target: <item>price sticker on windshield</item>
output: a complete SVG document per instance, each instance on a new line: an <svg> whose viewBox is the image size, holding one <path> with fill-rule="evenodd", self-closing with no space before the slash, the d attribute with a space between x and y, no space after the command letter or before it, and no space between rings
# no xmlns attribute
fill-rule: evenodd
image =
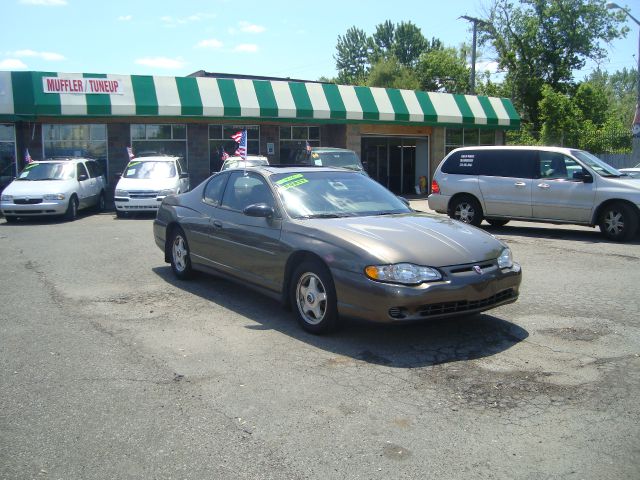
<svg viewBox="0 0 640 480"><path fill-rule="evenodd" d="M295 174L277 181L276 183L280 188L285 189L289 189L303 184L308 183L308 179L304 178L303 174Z"/></svg>

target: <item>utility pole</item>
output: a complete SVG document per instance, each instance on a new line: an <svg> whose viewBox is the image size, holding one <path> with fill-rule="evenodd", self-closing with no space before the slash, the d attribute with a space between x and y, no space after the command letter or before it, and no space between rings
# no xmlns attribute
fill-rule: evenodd
<svg viewBox="0 0 640 480"><path fill-rule="evenodd" d="M485 21L477 18L464 15L459 17L459 19L463 19L468 21L472 23L473 27L472 48L471 72L470 81L470 94L473 95L475 94L475 73L476 55L477 33L477 24L484 25L488 23Z"/></svg>

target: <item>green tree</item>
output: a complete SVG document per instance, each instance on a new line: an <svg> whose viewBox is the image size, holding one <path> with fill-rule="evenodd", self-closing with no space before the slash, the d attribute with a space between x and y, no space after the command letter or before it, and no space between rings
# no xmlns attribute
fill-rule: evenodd
<svg viewBox="0 0 640 480"><path fill-rule="evenodd" d="M555 90L549 85L544 85L542 89L542 97L539 104L540 118L542 122L541 136L541 141L546 145L571 146L577 145L581 124L583 119L581 111L567 94Z"/></svg>
<svg viewBox="0 0 640 480"><path fill-rule="evenodd" d="M506 77L513 89L511 96L524 113L524 119L532 122L535 128L541 125L540 103L543 98L544 85L559 93L567 93L572 89L574 72L582 68L588 59L600 60L607 55L601 44L627 34L627 27L619 27L624 18L624 12L613 12L606 9L604 0L521 0L517 6L510 0L494 0L486 23L479 25L481 43L491 45L497 53L500 68L506 71Z"/></svg>
<svg viewBox="0 0 640 480"><path fill-rule="evenodd" d="M587 82L583 82L578 87L573 98L574 105L582 112L582 117L586 120L590 120L594 125L599 126L603 125L607 118L609 100L608 102L607 93L604 87L600 85Z"/></svg>
<svg viewBox="0 0 640 480"><path fill-rule="evenodd" d="M401 22L395 29L394 40L391 47L392 52L401 64L410 67L415 67L421 54L428 48L428 43L420 29L410 21L408 22Z"/></svg>
<svg viewBox="0 0 640 480"><path fill-rule="evenodd" d="M337 51L335 57L338 74L337 79L339 83L348 84L362 84L365 82L369 66L369 44L368 39L364 31L354 26L347 30L345 36L338 36L338 42L336 46Z"/></svg>
<svg viewBox="0 0 640 480"><path fill-rule="evenodd" d="M420 87L420 82L415 73L412 69L401 64L394 55L389 58L380 60L372 66L368 76L367 85L373 87L379 87L394 88L412 90L418 90Z"/></svg>
<svg viewBox="0 0 640 480"><path fill-rule="evenodd" d="M427 51L421 55L416 69L418 77L420 81L420 89L430 91L456 93L464 93L468 91L470 74L469 68L467 67L464 53L454 48L437 48Z"/></svg>

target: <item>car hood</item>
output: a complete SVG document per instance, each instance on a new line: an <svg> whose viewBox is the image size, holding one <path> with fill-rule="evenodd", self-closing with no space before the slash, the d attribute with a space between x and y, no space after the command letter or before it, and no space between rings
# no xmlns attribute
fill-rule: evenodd
<svg viewBox="0 0 640 480"><path fill-rule="evenodd" d="M304 220L297 223L303 228L313 230L305 233L330 243L335 244L352 251L357 250L362 258L387 264L405 262L437 267L478 262L497 258L505 245L493 236L475 227L448 218L428 214L413 213L385 216L375 216L333 219L318 219Z"/></svg>
<svg viewBox="0 0 640 480"><path fill-rule="evenodd" d="M20 180L18 181L14 181L4 189L3 194L17 196L42 195L46 194L65 193L73 189L74 184L74 180L42 180L28 181Z"/></svg>
<svg viewBox="0 0 640 480"><path fill-rule="evenodd" d="M178 180L175 178L155 179L121 178L116 185L116 189L127 190L159 190L176 188L178 184Z"/></svg>

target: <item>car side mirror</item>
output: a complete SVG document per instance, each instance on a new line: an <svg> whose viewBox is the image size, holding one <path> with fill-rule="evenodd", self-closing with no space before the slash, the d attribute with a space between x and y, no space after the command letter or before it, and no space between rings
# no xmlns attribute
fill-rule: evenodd
<svg viewBox="0 0 640 480"><path fill-rule="evenodd" d="M189 173L187 172L182 172L181 174L180 172L179 178L182 179L188 179L189 177Z"/></svg>
<svg viewBox="0 0 640 480"><path fill-rule="evenodd" d="M248 206L244 208L243 213L248 216L254 217L269 218L273 217L274 213L274 209L270 206L264 203L259 203L257 204L253 204Z"/></svg>
<svg viewBox="0 0 640 480"><path fill-rule="evenodd" d="M88 176L85 174L80 174L78 178L79 181L83 181L88 179Z"/></svg>
<svg viewBox="0 0 640 480"><path fill-rule="evenodd" d="M580 172L575 172L573 175L573 179L576 180L580 180L584 183L593 183L593 176L588 172L582 171L578 171Z"/></svg>

